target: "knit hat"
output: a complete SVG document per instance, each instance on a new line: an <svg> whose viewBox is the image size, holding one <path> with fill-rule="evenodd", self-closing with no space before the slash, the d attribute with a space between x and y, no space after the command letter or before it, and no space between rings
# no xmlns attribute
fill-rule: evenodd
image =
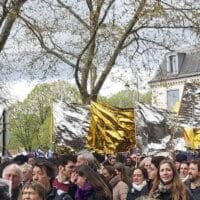
<svg viewBox="0 0 200 200"><path fill-rule="evenodd" d="M187 161L187 155L180 153L181 154L177 154L175 160L177 162L178 162L182 163L183 161Z"/></svg>
<svg viewBox="0 0 200 200"><path fill-rule="evenodd" d="M162 160L167 159L163 156L156 156L152 158L151 163L154 164L157 169L158 169L159 165Z"/></svg>

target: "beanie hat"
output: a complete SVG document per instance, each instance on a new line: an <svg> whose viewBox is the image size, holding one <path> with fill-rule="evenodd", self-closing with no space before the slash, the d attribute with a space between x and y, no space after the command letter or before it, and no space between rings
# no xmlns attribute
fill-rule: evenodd
<svg viewBox="0 0 200 200"><path fill-rule="evenodd" d="M162 160L167 159L163 156L156 156L152 158L151 163L155 165L154 166L158 169L159 165Z"/></svg>
<svg viewBox="0 0 200 200"><path fill-rule="evenodd" d="M187 155L183 154L177 154L175 160L176 161L182 163L180 162L187 161Z"/></svg>

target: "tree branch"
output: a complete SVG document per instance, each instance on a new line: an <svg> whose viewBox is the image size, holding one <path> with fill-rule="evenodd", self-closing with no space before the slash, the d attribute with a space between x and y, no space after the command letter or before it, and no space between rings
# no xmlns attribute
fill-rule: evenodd
<svg viewBox="0 0 200 200"><path fill-rule="evenodd" d="M76 66L73 63L68 60L63 56L57 52L53 50L54 49L48 47L45 43L42 35L39 30L40 29L35 26L37 25L34 25L23 17L21 15L20 17L32 33L33 33L40 43L41 46L46 52L55 56L61 60L65 63L74 68Z"/></svg>
<svg viewBox="0 0 200 200"><path fill-rule="evenodd" d="M76 12L74 12L70 6L68 6L61 1L62 0L57 0L57 2L72 14L83 26L84 24L84 28L85 27L89 30L90 27L89 26Z"/></svg>
<svg viewBox="0 0 200 200"><path fill-rule="evenodd" d="M140 4L136 11L134 16L130 22L129 22L127 27L125 30L125 31L121 37L121 38L118 43L116 48L115 49L106 66L98 80L92 92L92 94L98 94L98 93L102 86L104 82L116 61L117 57L120 53L122 49L123 45L125 41L128 36L129 35L130 35L133 28L136 24L140 18L140 17L143 13L146 4L146 0L141 0Z"/></svg>
<svg viewBox="0 0 200 200"><path fill-rule="evenodd" d="M75 70L75 80L81 94L85 96L89 95L88 94L81 85L80 81L79 80L78 74L79 70L80 61L85 52L88 48L94 39L98 30L99 26L101 26L101 25L104 21L107 15L107 14L115 0L111 0L109 3L109 4L106 9L102 18L98 25L96 27L95 32L94 30L92 37L91 35L90 39L86 45L81 52L78 59L77 60Z"/></svg>

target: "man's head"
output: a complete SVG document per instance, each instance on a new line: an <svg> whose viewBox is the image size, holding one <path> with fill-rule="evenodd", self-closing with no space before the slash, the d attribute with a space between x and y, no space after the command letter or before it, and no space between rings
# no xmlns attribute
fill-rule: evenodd
<svg viewBox="0 0 200 200"><path fill-rule="evenodd" d="M93 165L95 161L95 159L92 153L88 151L84 150L85 151L80 151L77 155L77 160L76 164L77 166L84 165Z"/></svg>
<svg viewBox="0 0 200 200"><path fill-rule="evenodd" d="M12 189L16 189L20 186L22 179L22 173L20 168L19 165L15 164L10 164L4 168L2 174L2 178L6 180L10 180L12 183Z"/></svg>
<svg viewBox="0 0 200 200"><path fill-rule="evenodd" d="M191 182L195 182L200 180L200 162L199 160L195 160L190 162L188 174L189 174L189 178Z"/></svg>
<svg viewBox="0 0 200 200"><path fill-rule="evenodd" d="M48 192L52 186L52 181L54 180L55 176L55 172L53 164L48 161L44 159L38 159L33 167L32 178L33 181L41 183L46 189Z"/></svg>
<svg viewBox="0 0 200 200"><path fill-rule="evenodd" d="M111 166L114 166L116 162L116 157L113 157L113 156L109 158L109 162Z"/></svg>
<svg viewBox="0 0 200 200"><path fill-rule="evenodd" d="M76 160L76 156L69 154L71 155L64 155L60 157L57 163L58 167L58 175L63 177L67 180L69 180L71 176L71 173L75 170Z"/></svg>

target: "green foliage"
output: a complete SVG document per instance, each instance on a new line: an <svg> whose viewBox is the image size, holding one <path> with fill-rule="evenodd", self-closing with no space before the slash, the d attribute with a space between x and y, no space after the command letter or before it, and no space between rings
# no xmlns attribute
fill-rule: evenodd
<svg viewBox="0 0 200 200"><path fill-rule="evenodd" d="M30 151L38 146L42 144L48 144L45 146L51 147L52 127L52 106L54 101L61 100L69 103L71 102L80 103L80 97L78 91L68 83L64 81L58 81L51 83L47 83L36 86L28 96L22 103L19 102L10 108L9 117L9 123L10 141L9 148L16 148L16 146L24 147L26 150Z"/></svg>
<svg viewBox="0 0 200 200"><path fill-rule="evenodd" d="M123 108L127 108L134 107L135 103L139 101L140 102L148 104L152 103L151 102L151 93L149 92L142 94L136 91L132 90L123 90L113 95L109 98L100 98L99 101L103 101L106 102L112 106Z"/></svg>

